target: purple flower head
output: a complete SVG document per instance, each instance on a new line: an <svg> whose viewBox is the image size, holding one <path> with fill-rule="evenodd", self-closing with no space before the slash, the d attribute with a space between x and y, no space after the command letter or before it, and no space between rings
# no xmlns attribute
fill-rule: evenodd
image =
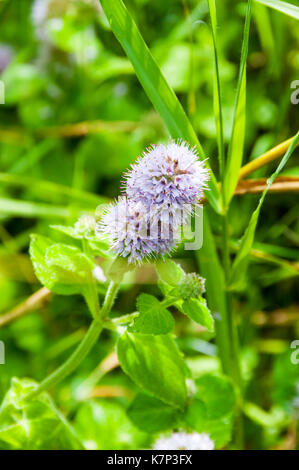
<svg viewBox="0 0 299 470"><path fill-rule="evenodd" d="M136 202L125 197L119 197L117 201L109 205L103 216L99 225L99 231L107 237L113 252L118 255L127 258L129 263L140 263L144 260L148 259L171 252L175 245L174 236L174 226L168 222L164 224L163 221L156 223L157 217L155 212L155 208L149 208L140 201Z"/></svg>
<svg viewBox="0 0 299 470"><path fill-rule="evenodd" d="M169 209L174 216L177 209L182 209L184 205L197 205L201 199L209 177L208 171L203 162L198 159L196 148L192 148L184 141L177 143L172 141L166 145L159 144L150 148L132 165L132 169L125 175L126 181L126 194L129 198L142 202L147 205L155 204L161 206L161 210Z"/></svg>
<svg viewBox="0 0 299 470"><path fill-rule="evenodd" d="M112 249L115 254L127 258L129 262L141 263L143 259L148 259L171 252L180 236L180 229L187 221L187 217L192 214L194 206L200 202L208 180L208 171L203 162L199 160L195 149L191 147L184 141L178 143L170 142L166 145L160 144L152 147L139 158L126 175L125 186L125 195L109 206L100 223L100 231L108 237Z"/></svg>

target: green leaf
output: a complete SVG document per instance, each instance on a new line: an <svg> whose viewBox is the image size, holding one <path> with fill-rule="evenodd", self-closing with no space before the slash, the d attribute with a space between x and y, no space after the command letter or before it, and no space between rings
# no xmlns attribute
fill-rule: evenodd
<svg viewBox="0 0 299 470"><path fill-rule="evenodd" d="M132 402L127 412L130 419L136 426L142 430L146 429L147 432L154 433L163 431L175 428L180 415L176 409L157 399L148 395L142 393L138 393Z"/></svg>
<svg viewBox="0 0 299 470"><path fill-rule="evenodd" d="M51 225L50 227L53 229L62 233L69 236L70 237L76 239L83 239L84 237L76 231L75 227L70 226L58 225Z"/></svg>
<svg viewBox="0 0 299 470"><path fill-rule="evenodd" d="M22 379L12 378L11 387L5 396L2 404L0 408L0 448L8 449L31 450L59 450L79 449L83 447L71 427L55 406L47 393L42 393L36 400L25 402L20 402L21 397L29 392L38 385L33 381L28 379Z"/></svg>
<svg viewBox="0 0 299 470"><path fill-rule="evenodd" d="M201 249L196 252L200 267L200 271L206 280L206 286L208 305L211 311L218 314L215 318L215 325L219 355L221 359L225 373L229 374L234 365L229 352L231 348L230 341L230 333L228 327L228 315L225 290L225 282L224 273L220 263L209 221L208 214L204 210L203 231L203 245Z"/></svg>
<svg viewBox="0 0 299 470"><path fill-rule="evenodd" d="M234 408L236 399L234 389L230 381L224 376L210 374L206 374L198 378L195 382L197 390L196 391L195 397L200 399L206 404L207 416L210 419L217 419L232 412Z"/></svg>
<svg viewBox="0 0 299 470"><path fill-rule="evenodd" d="M137 76L149 98L164 121L170 133L173 138L181 138L198 148L201 157L204 157L204 153L195 132L182 107L174 92L168 84L143 39L136 25L124 4L121 0L101 0L101 4L109 22L112 30L124 49L135 70ZM211 169L211 176L209 185L210 191L206 191L206 196L215 210L220 212L219 191L216 179Z"/></svg>
<svg viewBox="0 0 299 470"><path fill-rule="evenodd" d="M212 332L214 331L214 320L209 309L208 309L206 301L201 297L197 299L193 298L184 301L181 308L183 313L184 313L190 318L194 321L207 329Z"/></svg>
<svg viewBox="0 0 299 470"><path fill-rule="evenodd" d="M228 157L224 179L224 204L227 208L234 193L237 184L242 161L245 135L246 119L246 63L248 51L248 46L250 25L252 0L248 0L246 17L244 29L239 76L235 101L233 123L231 138L228 153Z"/></svg>
<svg viewBox="0 0 299 470"><path fill-rule="evenodd" d="M217 22L216 7L215 0L208 0L209 9L211 21L213 42L214 52L214 92L213 94L214 112L216 124L216 127L218 150L220 173L222 176L224 168L224 146L223 123L222 105L221 98L221 94L220 79L219 68L218 61L219 63L218 52L219 48L217 30Z"/></svg>
<svg viewBox="0 0 299 470"><path fill-rule="evenodd" d="M127 272L132 271L136 268L133 264L128 263L127 259L120 257L116 257L109 266L106 273L105 273L108 279L117 283L120 283Z"/></svg>
<svg viewBox="0 0 299 470"><path fill-rule="evenodd" d="M164 402L178 408L183 408L186 401L185 366L182 356L177 347L173 339L170 335L153 336L154 335L133 334L126 331L118 340L117 348L118 358L121 366L125 373L139 386L152 395Z"/></svg>
<svg viewBox="0 0 299 470"><path fill-rule="evenodd" d="M68 218L72 215L70 210L68 207L56 206L28 201L23 201L15 199L0 197L0 213L11 216L18 216L24 218L28 217L29 218L37 217L42 218L55 218L53 219L62 218Z"/></svg>
<svg viewBox="0 0 299 470"><path fill-rule="evenodd" d="M56 225L52 225L51 228L68 236L74 239L79 240L87 240L88 245L91 253L95 256L100 256L104 258L111 258L112 254L110 249L109 244L106 240L100 238L100 236L95 234L86 234L80 233L77 228L72 226Z"/></svg>
<svg viewBox="0 0 299 470"><path fill-rule="evenodd" d="M2 75L2 79L5 85L5 102L10 105L19 103L27 99L31 98L45 87L46 83L45 78L41 75L41 71L35 66L31 64L19 63L11 63L6 69Z"/></svg>
<svg viewBox="0 0 299 470"><path fill-rule="evenodd" d="M139 311L139 315L134 321L133 326L129 328L130 333L131 332L147 334L161 335L166 334L173 330L175 324L174 320L172 316L167 309L163 307L160 303L154 296L147 294L141 294L137 300L137 310Z"/></svg>
<svg viewBox="0 0 299 470"><path fill-rule="evenodd" d="M276 170L267 181L267 187L263 192L257 207L253 213L246 230L242 238L239 251L234 261L232 268L232 272L230 282L230 289L233 290L243 288L251 251L254 240L256 229L261 208L268 190L291 156L296 147L299 140L299 131L294 138L290 146L278 166Z"/></svg>
<svg viewBox="0 0 299 470"><path fill-rule="evenodd" d="M169 285L175 287L182 281L185 275L184 271L181 266L176 263L173 260L168 259L164 260L166 261L160 260L156 263L156 269L159 276L160 280Z"/></svg>
<svg viewBox="0 0 299 470"><path fill-rule="evenodd" d="M208 433L210 437L215 443L215 448L221 448L231 440L233 427L233 415L228 415L220 418L216 420L207 418L207 414L205 404L201 400L197 399L193 399L188 407L186 411L185 418L185 422L189 428L194 430L199 433Z"/></svg>
<svg viewBox="0 0 299 470"><path fill-rule="evenodd" d="M185 415L185 423L198 432L207 432L214 441L217 447L223 446L230 440L232 431L234 410L236 398L234 388L227 378L221 375L205 374L195 381L197 390L195 395L188 408Z"/></svg>
<svg viewBox="0 0 299 470"><path fill-rule="evenodd" d="M283 13L296 19L299 19L299 7L289 3L277 0L254 0L257 2L267 6Z"/></svg>
<svg viewBox="0 0 299 470"><path fill-rule="evenodd" d="M83 443L86 449L91 450L127 450L146 447L146 443L147 435L135 427L127 416L124 407L119 402L104 400L91 401L82 405L79 409L75 419L75 428Z"/></svg>
<svg viewBox="0 0 299 470"><path fill-rule="evenodd" d="M56 243L49 239L40 235L31 235L30 254L36 275L42 284L57 294L68 295L79 293L84 294L86 286L90 282L92 270L95 267L92 261L76 247Z"/></svg>

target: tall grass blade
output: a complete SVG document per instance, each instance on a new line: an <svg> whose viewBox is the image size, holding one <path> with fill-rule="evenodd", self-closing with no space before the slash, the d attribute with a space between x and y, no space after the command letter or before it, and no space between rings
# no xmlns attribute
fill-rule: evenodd
<svg viewBox="0 0 299 470"><path fill-rule="evenodd" d="M243 287L245 279L246 272L253 243L257 224L261 208L268 190L289 159L296 147L297 143L299 140L299 131L281 161L276 170L268 180L267 188L263 192L257 207L252 215L248 226L241 241L240 249L236 257L232 267L232 272L230 282L230 290L239 289Z"/></svg>
<svg viewBox="0 0 299 470"><path fill-rule="evenodd" d="M237 184L239 171L241 167L243 154L245 136L246 116L246 63L248 51L248 45L250 25L252 0L248 0L244 31L241 56L240 68L238 81L235 101L233 122L231 138L228 153L228 157L224 179L224 206L227 208L232 197Z"/></svg>
<svg viewBox="0 0 299 470"><path fill-rule="evenodd" d="M217 138L219 161L220 175L223 176L224 168L224 148L223 125L223 118L222 109L221 94L220 79L219 68L218 51L217 28L217 24L216 7L215 0L208 0L211 21L213 42L214 52L214 91L213 95L214 103L214 110L216 126Z"/></svg>
<svg viewBox="0 0 299 470"><path fill-rule="evenodd" d="M271 8L281 12L296 19L299 19L299 7L289 3L277 0L254 0L257 2L267 6Z"/></svg>
<svg viewBox="0 0 299 470"><path fill-rule="evenodd" d="M215 321L216 336L217 344L222 362L224 372L228 374L234 369L234 360L231 356L229 351L231 350L230 343L230 334L227 321L228 313L226 299L226 291L224 273L220 263L208 218L206 213L204 213L203 230L203 246L196 254L201 273L206 280L206 287L208 304L213 314Z"/></svg>
<svg viewBox="0 0 299 470"><path fill-rule="evenodd" d="M113 32L125 51L133 66L137 76L146 93L165 123L170 133L173 138L182 138L197 147L202 157L204 157L204 153L194 130L173 90L168 84L141 35L136 25L124 4L121 0L101 0L101 4L104 11L111 26ZM216 179L211 170L211 178L209 186L210 191L207 191L207 197L214 209L218 212L221 210L220 205L219 191Z"/></svg>
<svg viewBox="0 0 299 470"><path fill-rule="evenodd" d="M69 208L60 206L55 206L37 203L29 201L22 201L13 199L5 198L0 198L0 215L21 217L28 218L26 217L33 218L37 217L44 218L68 218L71 216L71 212Z"/></svg>

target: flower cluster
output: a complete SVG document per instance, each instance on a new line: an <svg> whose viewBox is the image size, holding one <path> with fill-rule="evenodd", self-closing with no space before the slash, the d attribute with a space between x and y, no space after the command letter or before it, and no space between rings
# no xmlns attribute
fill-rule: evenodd
<svg viewBox="0 0 299 470"><path fill-rule="evenodd" d="M204 433L199 434L195 432L191 433L179 432L174 432L168 437L161 437L154 443L153 448L155 450L214 450L214 442L210 438L208 434Z"/></svg>
<svg viewBox="0 0 299 470"><path fill-rule="evenodd" d="M137 161L126 174L123 184L124 196L109 206L104 215L100 224L100 231L107 235L110 241L112 249L116 254L127 258L129 262L137 262L171 252L180 236L180 230L188 215L192 212L192 208L200 202L208 179L208 171L203 162L199 160L195 149L191 148L186 142L171 142L167 145L159 144L148 149Z"/></svg>
<svg viewBox="0 0 299 470"><path fill-rule="evenodd" d="M172 234L167 237L162 237L161 225L152 223L152 221L155 216L141 201L132 201L124 196L118 198L118 200L110 205L104 214L100 223L100 230L109 236L110 241L113 252L120 256L128 258L128 262L140 262L144 259L150 258L153 254L162 255L168 252L171 244Z"/></svg>
<svg viewBox="0 0 299 470"><path fill-rule="evenodd" d="M186 300L190 298L191 297L195 297L195 298L201 295L205 292L205 279L200 276L196 273L189 273L191 274L186 274L183 280L178 286L179 292L182 299Z"/></svg>

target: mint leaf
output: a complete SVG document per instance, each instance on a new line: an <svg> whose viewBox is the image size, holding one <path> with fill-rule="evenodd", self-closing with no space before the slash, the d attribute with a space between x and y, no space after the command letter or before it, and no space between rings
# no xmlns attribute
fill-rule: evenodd
<svg viewBox="0 0 299 470"><path fill-rule="evenodd" d="M146 429L150 433L154 433L163 431L174 428L176 425L180 414L176 409L165 403L155 398L143 393L138 393L132 402L127 412L130 419L136 426L142 430Z"/></svg>
<svg viewBox="0 0 299 470"><path fill-rule="evenodd" d="M162 335L158 336L133 333L126 331L118 340L117 348L118 358L121 366L125 373L139 386L152 395L166 403L178 408L183 408L186 401L185 366L182 356L177 347L173 339L170 335Z"/></svg>
<svg viewBox="0 0 299 470"><path fill-rule="evenodd" d="M225 377L221 375L205 374L195 381L196 387L196 392L191 402L186 411L185 418L186 424L198 432L207 432L215 442L217 447L223 446L230 440L231 436L236 397L234 389L230 381Z"/></svg>
<svg viewBox="0 0 299 470"><path fill-rule="evenodd" d="M214 331L214 320L207 306L205 299L201 297L197 298L191 298L184 301L180 308L181 311L194 321L207 329L212 332Z"/></svg>
<svg viewBox="0 0 299 470"><path fill-rule="evenodd" d="M31 235L30 254L36 275L42 284L55 293L65 295L80 294L84 295L87 284L90 281L95 265L92 260L83 253L78 248L71 246L57 243L45 237L38 235Z"/></svg>
<svg viewBox="0 0 299 470"><path fill-rule="evenodd" d="M173 330L175 324L174 320L172 316L166 308L162 307L160 303L154 296L147 294L141 294L137 300L137 309L140 314L134 321L133 326L129 328L129 331L137 333L149 334L158 335L166 334Z"/></svg>
<svg viewBox="0 0 299 470"><path fill-rule="evenodd" d="M161 260L156 263L156 269L160 280L174 287L178 285L183 279L185 275L184 271L178 264L173 261L169 259L168 259L164 261Z"/></svg>
<svg viewBox="0 0 299 470"><path fill-rule="evenodd" d="M44 392L35 399L27 402L20 402L20 398L38 385L33 381L28 379L20 379L14 378L11 383L11 387L5 396L2 404L0 408L0 448L14 450L12 449L29 450L80 449L82 446L74 431L62 415L56 408L48 394Z"/></svg>
<svg viewBox="0 0 299 470"><path fill-rule="evenodd" d="M127 450L146 447L148 437L146 433L135 427L127 416L125 408L121 403L111 400L103 400L91 401L80 406L75 419L75 428L83 443L86 449L95 450Z"/></svg>

